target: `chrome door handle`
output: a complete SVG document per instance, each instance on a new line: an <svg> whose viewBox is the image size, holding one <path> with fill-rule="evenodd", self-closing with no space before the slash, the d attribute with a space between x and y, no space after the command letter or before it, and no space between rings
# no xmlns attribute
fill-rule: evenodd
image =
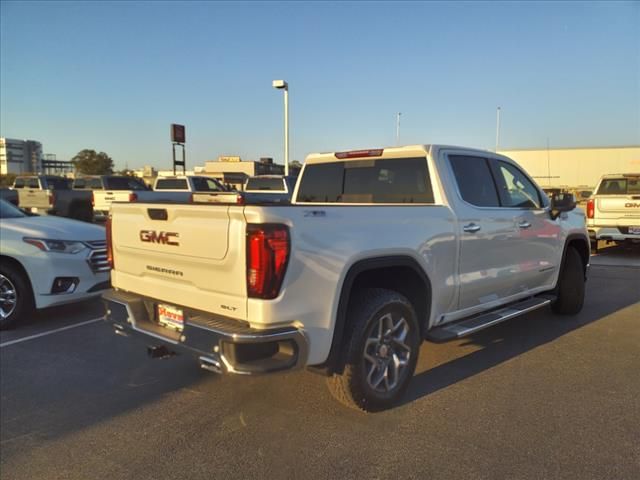
<svg viewBox="0 0 640 480"><path fill-rule="evenodd" d="M522 229L526 229L531 227L531 223L526 221L525 221L518 223L518 227Z"/></svg>
<svg viewBox="0 0 640 480"><path fill-rule="evenodd" d="M474 233L480 230L481 229L480 225L478 225L474 223L470 223L470 224L463 226L463 231L471 233Z"/></svg>

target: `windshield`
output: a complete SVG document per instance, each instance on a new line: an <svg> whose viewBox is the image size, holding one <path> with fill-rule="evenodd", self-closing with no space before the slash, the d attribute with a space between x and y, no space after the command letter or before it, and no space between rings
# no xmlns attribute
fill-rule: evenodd
<svg viewBox="0 0 640 480"><path fill-rule="evenodd" d="M286 190L282 178L265 178L255 177L248 180L245 189L247 191L278 191L282 192Z"/></svg>
<svg viewBox="0 0 640 480"><path fill-rule="evenodd" d="M192 180L194 187L195 192L219 192L226 191L224 187L216 180L212 178L202 177L193 177Z"/></svg>
<svg viewBox="0 0 640 480"><path fill-rule="evenodd" d="M640 176L636 177L629 177L611 178L603 180L598 190L597 195L627 195L640 194Z"/></svg>
<svg viewBox="0 0 640 480"><path fill-rule="evenodd" d="M0 219L19 218L26 217L26 215L16 207L10 203L5 200L0 199Z"/></svg>

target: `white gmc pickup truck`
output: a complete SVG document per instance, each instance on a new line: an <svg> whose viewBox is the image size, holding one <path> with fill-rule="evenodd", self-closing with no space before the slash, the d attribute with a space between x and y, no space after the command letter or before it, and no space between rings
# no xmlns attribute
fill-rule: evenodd
<svg viewBox="0 0 640 480"><path fill-rule="evenodd" d="M511 159L486 151L438 145L413 146L309 155L288 205L113 204L107 232L113 290L103 295L109 321L119 335L145 337L151 356L167 356L178 350L195 354L202 367L219 373L254 374L304 367L327 374L331 392L346 405L370 411L391 407L403 394L415 370L421 340L444 341L466 335L546 305L561 314L575 314L582 309L589 256L589 240L583 212L575 209L573 196L549 200L531 178Z"/></svg>
<svg viewBox="0 0 640 480"><path fill-rule="evenodd" d="M625 174L612 174L603 176L586 205L587 217L587 227L592 243L592 250L597 253L599 240L610 241L618 243L640 243L640 173L629 173Z"/></svg>

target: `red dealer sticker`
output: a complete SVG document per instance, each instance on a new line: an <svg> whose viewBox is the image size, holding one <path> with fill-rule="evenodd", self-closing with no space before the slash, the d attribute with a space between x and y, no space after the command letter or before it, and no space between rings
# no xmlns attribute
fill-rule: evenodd
<svg viewBox="0 0 640 480"><path fill-rule="evenodd" d="M181 332L184 327L184 317L183 310L170 305L160 304L157 307L158 318L159 324L167 328Z"/></svg>

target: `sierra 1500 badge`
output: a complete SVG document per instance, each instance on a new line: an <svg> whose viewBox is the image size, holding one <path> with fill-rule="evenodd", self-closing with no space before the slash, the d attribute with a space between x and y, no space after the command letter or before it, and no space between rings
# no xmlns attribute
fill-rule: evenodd
<svg viewBox="0 0 640 480"><path fill-rule="evenodd" d="M179 246L179 241L177 240L179 237L179 233L175 232L168 232L148 230L141 230L139 235L142 242L164 244L166 245Z"/></svg>

